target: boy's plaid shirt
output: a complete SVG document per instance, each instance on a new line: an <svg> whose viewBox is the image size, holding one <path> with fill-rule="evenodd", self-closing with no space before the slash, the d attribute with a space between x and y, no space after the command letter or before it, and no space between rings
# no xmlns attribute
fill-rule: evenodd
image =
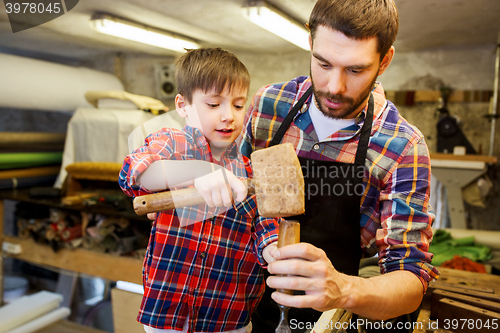
<svg viewBox="0 0 500 333"><path fill-rule="evenodd" d="M278 220L260 217L257 213L255 197L251 196L227 210L206 209L206 205L202 205L161 212L153 224L143 268L144 295L137 321L152 327L163 329L182 329L185 320L189 313L190 329L199 332L215 332L232 330L246 326L254 309L262 296L265 286L261 266L266 265L262 255L263 248L277 239ZM137 178L152 162L163 159L180 160L201 160L214 163L207 140L198 129L187 126L182 131L166 128L147 137L145 145L126 157L120 174L119 183L125 193L132 197L149 193L137 183ZM234 142L223 154L218 164L231 171L239 178L250 178L252 173L249 159L240 154Z"/></svg>
<svg viewBox="0 0 500 333"><path fill-rule="evenodd" d="M431 264L432 254L428 252L432 234L431 226L435 216L429 211L430 179L430 162L428 150L422 133L403 118L393 104L386 100L382 85L376 82L373 92L375 105L373 122L364 173L364 190L361 201L361 230L360 245L368 256L379 255L379 264L383 273L399 270L407 270L413 272L421 280L425 291L429 282L438 277L439 273ZM301 76L287 82L265 86L257 92L247 113L240 150L246 157L254 150L267 147L289 111L311 85L310 77ZM297 115L284 136L282 143L289 142L293 144L299 157L321 160L354 163L360 131L364 123L366 108L358 115L355 124L337 132L319 143L308 110L313 97L309 97L301 111Z"/></svg>

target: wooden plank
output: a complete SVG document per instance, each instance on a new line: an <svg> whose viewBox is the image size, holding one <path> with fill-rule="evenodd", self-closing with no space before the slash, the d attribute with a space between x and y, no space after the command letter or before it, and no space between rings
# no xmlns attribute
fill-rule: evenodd
<svg viewBox="0 0 500 333"><path fill-rule="evenodd" d="M464 102L465 100L465 91L459 91L456 90L452 91L448 99L448 102Z"/></svg>
<svg viewBox="0 0 500 333"><path fill-rule="evenodd" d="M414 101L417 102L437 102L438 100L441 96L441 92L439 91L424 90L422 91L415 91L415 97ZM448 102L464 102L465 100L465 92L463 91L452 91L448 99Z"/></svg>
<svg viewBox="0 0 500 333"><path fill-rule="evenodd" d="M341 318L345 311L346 310L340 309L332 309L322 313L320 317L316 322L314 327L311 333L329 333L337 331L334 324L338 322Z"/></svg>
<svg viewBox="0 0 500 333"><path fill-rule="evenodd" d="M45 265L76 272L101 277L113 281L121 280L138 284L142 284L142 260L130 257L116 256L80 249L68 250L62 249L55 253L49 246L38 244L30 239L20 239L16 237L8 236L4 236L4 242L16 244L20 244L22 248L22 254L11 256L17 259L26 261L34 264Z"/></svg>
<svg viewBox="0 0 500 333"><path fill-rule="evenodd" d="M442 298L439 303L437 319L440 328L451 330L457 333L478 333L487 331L491 331L482 327L487 323L489 323L491 329L492 322L496 324L497 329L490 330L493 331L497 331L500 319L500 313L487 310L446 298Z"/></svg>
<svg viewBox="0 0 500 333"><path fill-rule="evenodd" d="M500 276L491 274L486 274L474 272L471 272L442 267L438 267L439 270L442 276L436 281L445 282L452 282L450 283L466 281L472 285L476 287L480 287L491 288L495 290L495 294L500 294ZM491 232L494 233L494 231Z"/></svg>
<svg viewBox="0 0 500 333"><path fill-rule="evenodd" d="M454 293L448 291L442 290L433 290L432 297L430 315L431 318L436 318L438 314L439 302L441 299L446 298L455 300L465 304L473 305L474 306L485 309L495 312L500 313L500 303L482 299L477 297L473 297L465 295Z"/></svg>
<svg viewBox="0 0 500 333"><path fill-rule="evenodd" d="M500 302L500 295L496 295L492 293L486 292L481 292L479 291L462 288L448 286L444 284L436 286L436 284L435 283L431 283L428 288L428 292L433 292L434 290L438 290L438 289L456 293L489 300L496 302Z"/></svg>
<svg viewBox="0 0 500 333"><path fill-rule="evenodd" d="M114 333L136 333L144 331L143 325L136 320L140 307L143 295L115 288L111 290L113 321Z"/></svg>
<svg viewBox="0 0 500 333"><path fill-rule="evenodd" d="M451 154L439 153L431 153L430 155L431 159L442 160L446 160L467 161L482 162L495 164L498 160L495 156L477 155L472 154L460 155Z"/></svg>
<svg viewBox="0 0 500 333"><path fill-rule="evenodd" d="M436 289L443 289L447 287L451 287L468 290L470 291L474 291L482 293L494 294L496 292L493 288L477 286L467 285L458 283L446 282L442 282L438 281L434 282L431 283L430 287Z"/></svg>
<svg viewBox="0 0 500 333"><path fill-rule="evenodd" d="M441 91L432 91L428 90L430 91L416 91L415 94L414 101L417 102L436 102L441 95Z"/></svg>
<svg viewBox="0 0 500 333"><path fill-rule="evenodd" d="M396 104L405 104L406 99L405 97L409 95L413 95L413 102L416 103L428 102L433 103L437 102L442 95L441 90L419 90L415 91L411 90L396 91L387 90L389 91L385 91L386 98ZM480 91L470 90L465 91L463 90L452 90L448 98L448 102L452 103L475 102L489 102L491 97L493 96L493 91L487 90ZM406 104L407 105L411 105L414 103Z"/></svg>
<svg viewBox="0 0 500 333"><path fill-rule="evenodd" d="M51 325L37 331L35 333L107 333L104 331L82 325L77 323L66 320L61 320Z"/></svg>
<svg viewBox="0 0 500 333"><path fill-rule="evenodd" d="M413 333L427 333L427 328L429 328L431 324L430 317L430 312L422 309L420 311L414 327Z"/></svg>

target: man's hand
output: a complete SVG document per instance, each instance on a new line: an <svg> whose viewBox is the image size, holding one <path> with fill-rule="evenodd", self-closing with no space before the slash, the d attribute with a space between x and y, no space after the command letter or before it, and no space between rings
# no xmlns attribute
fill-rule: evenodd
<svg viewBox="0 0 500 333"><path fill-rule="evenodd" d="M226 169L222 168L206 175L195 179L194 184L195 188L200 192L209 207L219 207L223 206L228 207L232 205L233 200L232 191L234 191L236 197L236 201L242 201L246 198L248 191L247 186L230 171Z"/></svg>
<svg viewBox="0 0 500 333"><path fill-rule="evenodd" d="M420 280L416 275L409 271L399 270L369 278L364 278L346 275L337 271L330 262L323 250L306 243L300 243L282 247L274 252L273 257L277 260L268 266L268 270L271 274L288 275L293 276L272 276L267 279L268 286L277 289L304 290L307 295L289 295L278 292L273 292L272 297L277 303L288 306L300 308L312 308L321 312L336 308L342 308L367 318L377 320L385 320L415 311L421 303L424 289Z"/></svg>
<svg viewBox="0 0 500 333"><path fill-rule="evenodd" d="M306 243L300 243L282 247L273 252L273 257L277 260L269 264L268 270L271 274L282 275L292 275L290 276L270 276L267 280L268 286L274 289L280 289L301 290L305 291L306 295L289 295L279 292L274 292L271 297L278 303L287 306L299 308L312 308L318 311L325 311L338 307L342 308L344 299L341 288L345 275L338 272L333 266L323 250Z"/></svg>

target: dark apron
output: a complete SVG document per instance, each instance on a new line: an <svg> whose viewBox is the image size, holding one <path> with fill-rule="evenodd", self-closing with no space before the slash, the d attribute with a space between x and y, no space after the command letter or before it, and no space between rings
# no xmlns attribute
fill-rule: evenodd
<svg viewBox="0 0 500 333"><path fill-rule="evenodd" d="M300 224L301 242L309 243L324 250L335 268L340 272L350 275L358 275L359 263L361 257L360 234L360 202L363 191L363 178L365 161L373 119L373 113L374 103L371 94L364 124L361 131L354 164L337 162L317 160L299 157L305 181L305 214L286 218L290 220L298 220ZM274 291L266 286L265 294L253 317L253 333L274 333L279 321L279 308L269 295ZM285 119L272 140L270 146L279 144L294 118L312 92L312 86L294 106ZM315 323L322 313L311 309L303 309L291 308L289 312L289 323L303 323L307 329L307 323ZM304 332L306 329L296 329L292 328L292 332ZM265 274L269 276L266 269Z"/></svg>

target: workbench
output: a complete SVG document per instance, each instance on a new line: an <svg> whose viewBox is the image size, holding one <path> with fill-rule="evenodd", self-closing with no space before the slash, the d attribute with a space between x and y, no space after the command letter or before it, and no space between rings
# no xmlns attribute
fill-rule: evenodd
<svg viewBox="0 0 500 333"><path fill-rule="evenodd" d="M440 278L435 283L443 283L460 285L473 287L476 288L481 288L492 289L495 296L500 296L500 276L496 275L476 273L440 267L438 267L441 274ZM417 322L422 324L414 330L414 333L423 333L434 332L434 330L427 330L433 322L430 318L430 299L425 296ZM484 332L494 332L499 330L484 330ZM442 329L435 332L449 332ZM452 314L450 314L450 319L452 318ZM469 318L461 318L465 320ZM498 322L500 326L500 320Z"/></svg>
<svg viewBox="0 0 500 333"><path fill-rule="evenodd" d="M121 280L138 284L142 284L142 260L129 257L117 256L95 252L78 248L74 250L62 249L55 253L49 246L38 244L30 239L21 239L15 236L4 235L3 231L4 219L4 200L9 200L34 203L67 210L97 212L104 214L117 215L133 219L139 219L148 224L148 219L139 217L133 212L119 212L107 209L102 209L83 206L64 207L58 201L50 200L31 199L28 195L27 189L14 191L0 191L0 244L7 243L21 246L23 252L18 255L8 255L11 257L37 265L50 267L62 270L99 277L113 281ZM463 283L471 284L478 287L485 287L494 289L496 294L500 295L500 276L467 272L443 268L438 268L442 274L438 282ZM62 321L40 331L38 333L55 333L59 332L69 333L78 332L99 333L99 331L88 328L79 329L79 325L66 321ZM429 323L430 312L426 303L424 301L418 320L421 325L422 329L417 329L413 332L420 333L429 333L426 328ZM0 295L3 295L3 267L2 256L0 256Z"/></svg>

